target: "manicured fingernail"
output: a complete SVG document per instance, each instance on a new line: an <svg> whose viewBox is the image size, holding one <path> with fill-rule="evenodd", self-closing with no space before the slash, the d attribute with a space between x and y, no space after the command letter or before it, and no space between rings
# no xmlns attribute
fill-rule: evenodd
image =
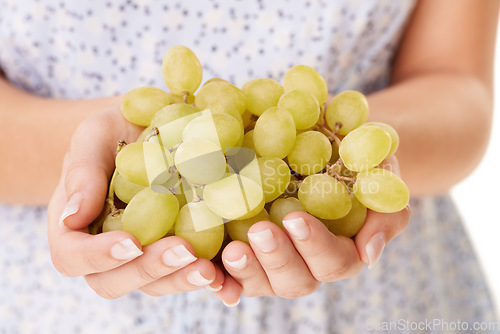
<svg viewBox="0 0 500 334"><path fill-rule="evenodd" d="M287 220L283 220L283 224L287 231L291 234L293 238L300 240L306 239L310 234L311 231L310 228L303 218L300 217L298 218Z"/></svg>
<svg viewBox="0 0 500 334"><path fill-rule="evenodd" d="M241 270L245 268L247 264L247 256L245 255L243 255L243 257L235 261L228 261L226 258L224 261L227 265L234 269Z"/></svg>
<svg viewBox="0 0 500 334"><path fill-rule="evenodd" d="M68 217L78 212L80 206L83 199L83 195L80 193L75 193L69 200L64 208L59 221L58 225L61 229L64 225L64 220Z"/></svg>
<svg viewBox="0 0 500 334"><path fill-rule="evenodd" d="M185 247L185 246L181 244L171 248L167 250L163 253L162 258L163 262L168 266L175 267L182 267L194 262L197 258L190 253Z"/></svg>
<svg viewBox="0 0 500 334"><path fill-rule="evenodd" d="M240 301L239 297L236 302L232 303L228 303L225 301L224 300L222 301L225 306L229 307L233 307L237 306L240 302Z"/></svg>
<svg viewBox="0 0 500 334"><path fill-rule="evenodd" d="M372 236L366 246L366 250L369 260L369 264L368 269L372 269L376 264L380 258L386 244L386 237L383 232L379 232Z"/></svg>
<svg viewBox="0 0 500 334"><path fill-rule="evenodd" d="M118 260L130 260L135 258L143 254L143 253L135 244L131 239L125 239L112 246L111 253L112 257Z"/></svg>
<svg viewBox="0 0 500 334"><path fill-rule="evenodd" d="M194 270L196 271L191 271L187 276L187 280L190 284L202 287L204 287L212 283L213 281L214 280L209 280L202 276L199 270Z"/></svg>
<svg viewBox="0 0 500 334"><path fill-rule="evenodd" d="M262 231L253 233L248 233L248 237L252 243L254 243L260 251L265 252L265 253L273 251L277 246L277 242L273 235L272 231L269 229L267 229Z"/></svg>
<svg viewBox="0 0 500 334"><path fill-rule="evenodd" d="M221 290L223 286L221 284L219 287L215 288L213 288L209 285L205 287L208 290L214 292L220 291Z"/></svg>

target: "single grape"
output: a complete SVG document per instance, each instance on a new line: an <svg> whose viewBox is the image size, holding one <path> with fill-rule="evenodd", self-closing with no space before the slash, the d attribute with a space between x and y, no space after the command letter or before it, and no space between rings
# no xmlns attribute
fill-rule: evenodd
<svg viewBox="0 0 500 334"><path fill-rule="evenodd" d="M308 131L300 134L296 137L295 145L287 157L288 162L291 168L298 173L304 175L309 175L317 173L323 170L328 162L329 162L332 154L332 147L330 142L326 136L322 133L317 131Z"/></svg>
<svg viewBox="0 0 500 334"><path fill-rule="evenodd" d="M357 172L375 167L381 163L387 156L391 148L392 142L390 135L384 130L375 126L363 126L351 131L342 141L339 148L339 154L343 161L345 166L349 169Z"/></svg>
<svg viewBox="0 0 500 334"><path fill-rule="evenodd" d="M196 256L210 260L218 253L222 245L224 237L224 227L222 218L213 213L204 201L192 202L183 206L180 211L175 224L175 235L185 239L194 247Z"/></svg>
<svg viewBox="0 0 500 334"><path fill-rule="evenodd" d="M278 105L278 101L284 93L284 87L278 82L268 78L260 78L258 79L251 80L244 84L241 90L245 94L247 102L247 109L253 114L259 116L265 111L270 108Z"/></svg>
<svg viewBox="0 0 500 334"><path fill-rule="evenodd" d="M270 217L266 210L262 209L258 214L250 218L241 220L233 220L226 223L226 229L228 233L232 240L237 240L242 241L249 244L248 235L248 231L252 225L258 222L263 221L270 221Z"/></svg>
<svg viewBox="0 0 500 334"><path fill-rule="evenodd" d="M124 117L131 123L142 126L149 126L154 116L159 110L173 102L169 94L158 88L146 86L134 89L127 93L123 98L121 104L121 110Z"/></svg>
<svg viewBox="0 0 500 334"><path fill-rule="evenodd" d="M344 91L333 97L328 106L325 113L326 123L331 129L335 129L337 121L342 125L339 129L338 133L341 135L346 135L366 122L369 112L368 103L366 98L362 93L355 91Z"/></svg>
<svg viewBox="0 0 500 334"><path fill-rule="evenodd" d="M243 126L233 117L227 114L215 113L205 110L201 116L191 121L185 128L183 132L183 141L201 138L205 138L211 140L218 145L225 151L227 148L236 147L240 147L244 136Z"/></svg>
<svg viewBox="0 0 500 334"><path fill-rule="evenodd" d="M320 107L315 97L310 93L297 89L288 92L281 96L278 103L278 106L285 108L291 113L295 125L298 130L302 130L310 128L316 124L320 116Z"/></svg>
<svg viewBox="0 0 500 334"><path fill-rule="evenodd" d="M306 212L305 208L297 198L291 197L286 198L279 198L275 200L270 208L269 212L271 221L278 225L283 229L283 220L288 213L299 211Z"/></svg>
<svg viewBox="0 0 500 334"><path fill-rule="evenodd" d="M137 237L143 246L151 243L161 238L170 230L174 223L179 210L179 206L177 198L166 189L164 187L162 192L152 190L152 188L147 187L137 193L124 210L122 218L122 230L130 233Z"/></svg>
<svg viewBox="0 0 500 334"><path fill-rule="evenodd" d="M344 186L334 178L325 174L316 174L306 177L303 181L298 192L298 198L307 211L318 218L329 219L337 219L347 215L351 208L352 204L351 198L345 186Z"/></svg>
<svg viewBox="0 0 500 334"><path fill-rule="evenodd" d="M400 211L405 208L409 201L409 191L405 183L395 174L387 170L379 168L368 169L357 174L356 181L353 187L354 194L361 203L368 208L378 212L388 213Z"/></svg>
<svg viewBox="0 0 500 334"><path fill-rule="evenodd" d="M367 213L367 208L360 203L355 196L351 196L352 203L352 207L347 215L341 218L332 220L324 219L320 219L328 229L331 232L336 235L342 235L346 237L350 238L356 235L361 229L366 219Z"/></svg>
<svg viewBox="0 0 500 334"><path fill-rule="evenodd" d="M191 50L184 46L178 45L169 49L165 55L162 62L162 72L165 83L173 94L181 96L191 95L197 90L202 80L202 67L197 57Z"/></svg>
<svg viewBox="0 0 500 334"><path fill-rule="evenodd" d="M213 77L215 78L212 78L205 82L203 85L204 86L210 83L215 82L225 82L230 84L230 82L224 79L217 77Z"/></svg>
<svg viewBox="0 0 500 334"><path fill-rule="evenodd" d="M274 107L267 110L260 116L255 125L254 132L254 144L258 154L264 157L276 157L282 159L287 156L292 149L295 143L296 131L292 116L286 109L279 107Z"/></svg>
<svg viewBox="0 0 500 334"><path fill-rule="evenodd" d="M114 183L114 190L115 194L121 201L125 203L129 203L134 196L140 191L146 187L141 185L135 184L129 181L120 174L118 173L115 178Z"/></svg>
<svg viewBox="0 0 500 334"><path fill-rule="evenodd" d="M285 192L290 182L291 176L290 170L287 164L281 159L273 157L261 157L257 159L258 167L257 169L251 164L243 169L240 174L245 176L255 181L262 186L265 198L265 202L271 202Z"/></svg>
<svg viewBox="0 0 500 334"><path fill-rule="evenodd" d="M198 112L176 119L158 127L158 129L160 136L156 136L152 137L149 141L155 142L159 144L166 150L171 148L178 144L182 141L182 135L185 128L191 121L200 116L201 116L202 112Z"/></svg>
<svg viewBox="0 0 500 334"><path fill-rule="evenodd" d="M219 102L217 106L219 108L218 112L228 109L237 109L240 115L246 110L246 97L240 89L230 83L222 81L216 81L205 85L200 89L196 96L195 105L201 110L209 108L211 103L215 101ZM230 113L225 111L224 111L224 113Z"/></svg>
<svg viewBox="0 0 500 334"><path fill-rule="evenodd" d="M234 108L227 108L227 107L223 101L217 100L209 103L206 109L206 110L210 110L213 113L218 113L225 114L229 115L233 117L239 122L242 127L244 127L244 122L238 110Z"/></svg>
<svg viewBox="0 0 500 334"><path fill-rule="evenodd" d="M175 165L180 174L189 181L195 184L208 184L221 179L224 175L226 171L226 160L219 146L209 139L203 138L195 138L182 142L177 149L174 156Z"/></svg>
<svg viewBox="0 0 500 334"><path fill-rule="evenodd" d="M261 187L254 181L244 176L236 174L233 174L216 182L205 185L203 192L203 197L207 204L214 213L228 220L241 219L249 218L259 213L264 207L264 195Z"/></svg>
<svg viewBox="0 0 500 334"><path fill-rule="evenodd" d="M385 130L390 136L392 141L391 148L387 156L390 156L395 153L399 145L399 136L396 130L391 126L385 123L379 122L368 122L370 123L365 123L364 126L376 126L381 128Z"/></svg>
<svg viewBox="0 0 500 334"><path fill-rule="evenodd" d="M122 148L118 153L115 160L116 168L119 174L132 183L144 186L149 186L149 181L144 160L143 142L136 142L127 145Z"/></svg>
<svg viewBox="0 0 500 334"><path fill-rule="evenodd" d="M105 219L103 223L102 230L102 232L118 231L122 229L122 225L121 220L123 215L124 209L120 209L115 212L109 213Z"/></svg>
<svg viewBox="0 0 500 334"><path fill-rule="evenodd" d="M328 96L328 91L326 83L322 76L317 71L311 67L306 65L296 65L288 70L285 74L284 79L284 88L286 93L296 89L307 92L315 97L320 106L324 105Z"/></svg>
<svg viewBox="0 0 500 334"><path fill-rule="evenodd" d="M244 134L243 144L242 142L242 147L245 147L250 149L255 152L255 153L258 157L258 153L256 151L254 143L254 130L251 130Z"/></svg>
<svg viewBox="0 0 500 334"><path fill-rule="evenodd" d="M151 122L151 126L159 128L164 125L180 118L194 114L198 112L197 108L191 105L183 103L174 103L163 108L156 113L153 118Z"/></svg>

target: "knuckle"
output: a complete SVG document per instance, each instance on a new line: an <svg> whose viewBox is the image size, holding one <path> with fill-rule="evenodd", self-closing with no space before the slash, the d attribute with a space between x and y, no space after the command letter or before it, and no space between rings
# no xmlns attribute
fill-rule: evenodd
<svg viewBox="0 0 500 334"><path fill-rule="evenodd" d="M152 289L145 287L141 288L139 290L148 295L154 297L161 297L165 295L165 294L155 289Z"/></svg>
<svg viewBox="0 0 500 334"><path fill-rule="evenodd" d="M289 269L291 265L290 261L290 257L286 257L282 258L282 261L274 261L273 263L269 263L262 266L265 267L266 271L271 272L275 274L278 274L284 272Z"/></svg>
<svg viewBox="0 0 500 334"><path fill-rule="evenodd" d="M321 270L313 272L314 278L320 282L330 282L338 280L346 276L350 268L349 261L343 260L336 264L336 265L324 268L321 268Z"/></svg>
<svg viewBox="0 0 500 334"><path fill-rule="evenodd" d="M277 292L276 294L280 297L288 299L294 299L306 296L316 291L319 287L320 283L316 281L311 281L311 282L282 291Z"/></svg>
<svg viewBox="0 0 500 334"><path fill-rule="evenodd" d="M99 296L105 299L116 299L120 297L122 296L112 288L113 285L105 282L97 276L93 275L86 275L85 278L89 287L93 289Z"/></svg>
<svg viewBox="0 0 500 334"><path fill-rule="evenodd" d="M136 273L140 280L146 282L151 282L155 281L160 277L154 269L140 261L136 264L135 269L136 267Z"/></svg>
<svg viewBox="0 0 500 334"><path fill-rule="evenodd" d="M271 289L253 289L243 288L242 294L247 297L259 297L268 296L272 297L276 296L276 293Z"/></svg>

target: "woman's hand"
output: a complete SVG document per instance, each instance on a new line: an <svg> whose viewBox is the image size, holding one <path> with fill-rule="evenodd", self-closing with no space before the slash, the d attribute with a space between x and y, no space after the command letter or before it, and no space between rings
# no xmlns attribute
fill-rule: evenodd
<svg viewBox="0 0 500 334"><path fill-rule="evenodd" d="M385 214L369 210L364 225L354 239L332 234L321 221L304 212L294 212L287 215L283 221L286 233L273 223L265 221L254 224L249 231L250 246L243 242L234 241L227 245L222 254L225 269L241 286L245 296L278 296L286 298L295 298L310 294L316 290L322 282L330 282L355 276L361 271L365 264L369 264L369 268L373 267L379 259L386 244L402 232L407 227L410 217L410 210L408 206L400 212ZM214 292L218 298L235 302L240 294L239 286L232 285L228 288L224 285L220 292ZM388 158L382 166L399 174L396 158Z"/></svg>
<svg viewBox="0 0 500 334"><path fill-rule="evenodd" d="M101 296L107 298L116 298L138 289L155 296L191 291L209 286L217 289L224 283L224 276L221 269L208 260L195 258L192 246L182 238L176 237L165 238L142 248L138 240L131 234L121 231L110 232L97 235L89 235L87 226L101 213L107 192L107 185L114 168L114 160L118 140L134 141L143 129L126 122L117 106L90 117L79 126L73 136L70 148L66 156L60 181L50 203L48 211L48 237L53 262L58 271L67 276L84 276L90 286ZM230 278L226 285L230 287L233 283Z"/></svg>

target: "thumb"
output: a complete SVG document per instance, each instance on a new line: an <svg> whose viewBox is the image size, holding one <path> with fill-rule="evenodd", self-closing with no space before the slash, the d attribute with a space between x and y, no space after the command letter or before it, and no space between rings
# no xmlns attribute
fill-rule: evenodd
<svg viewBox="0 0 500 334"><path fill-rule="evenodd" d="M63 174L66 196L66 203L59 220L60 228L65 225L73 229L80 229L89 225L101 212L107 195L108 181L114 169L115 146L116 142L100 122L93 122L90 118L88 122L82 123L76 131L72 139L70 149L65 159Z"/></svg>

